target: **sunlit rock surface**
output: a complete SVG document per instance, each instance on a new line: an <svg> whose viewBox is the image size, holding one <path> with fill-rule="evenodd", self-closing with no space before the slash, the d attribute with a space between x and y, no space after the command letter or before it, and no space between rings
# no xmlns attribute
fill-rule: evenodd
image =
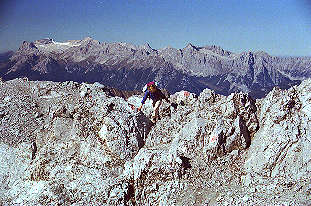
<svg viewBox="0 0 311 206"><path fill-rule="evenodd" d="M136 110L140 103L142 95L134 95L126 99L113 95L101 84L80 84L73 82L36 82L23 79L0 82L0 182L0 203L6 205L85 205L89 204L96 205L309 205L311 195L311 154L310 124L311 112L311 80L303 81L301 85L285 90L275 89L265 98L256 101L245 93L234 93L227 97L216 94L212 90L206 89L198 96L187 91L180 91L170 96L170 103L163 102L160 111L160 118L155 125L151 124L150 117L152 110L151 101L147 101L141 113Z"/></svg>

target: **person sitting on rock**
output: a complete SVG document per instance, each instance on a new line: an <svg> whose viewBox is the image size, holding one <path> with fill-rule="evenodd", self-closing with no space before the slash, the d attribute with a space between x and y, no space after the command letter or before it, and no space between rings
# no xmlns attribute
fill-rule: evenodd
<svg viewBox="0 0 311 206"><path fill-rule="evenodd" d="M169 101L167 97L162 93L160 89L158 89L155 82L153 81L146 84L147 88L145 91L145 92L142 102L141 100L141 105L138 109L139 112L142 108L147 98L151 98L153 101L152 106L153 104L152 122L155 123L159 117L159 109L163 99L167 101L169 104Z"/></svg>

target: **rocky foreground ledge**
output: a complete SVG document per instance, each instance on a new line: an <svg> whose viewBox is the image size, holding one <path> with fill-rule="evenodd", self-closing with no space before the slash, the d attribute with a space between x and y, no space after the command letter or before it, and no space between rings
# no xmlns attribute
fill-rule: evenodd
<svg viewBox="0 0 311 206"><path fill-rule="evenodd" d="M142 100L140 95L131 96L127 100L120 97L114 97L106 92L102 84L80 84L73 82L37 82L24 79L16 79L0 83L0 205L138 205L310 205L311 196L311 80L307 80L285 91L276 88L264 98L256 101L244 93L235 93L227 97L219 95L207 89L197 96L186 91L181 91L170 96L170 101L178 104L174 107L167 103L162 104L161 119L153 126L149 119L151 112L151 102L148 102L142 113L137 113L134 108Z"/></svg>

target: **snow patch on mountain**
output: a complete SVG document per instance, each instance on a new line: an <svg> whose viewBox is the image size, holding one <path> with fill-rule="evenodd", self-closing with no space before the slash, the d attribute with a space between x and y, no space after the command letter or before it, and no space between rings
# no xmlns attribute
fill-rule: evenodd
<svg viewBox="0 0 311 206"><path fill-rule="evenodd" d="M36 40L35 45L40 51L47 52L52 52L61 53L68 49L72 48L73 47L77 47L81 45L81 43L68 41L66 42L57 42L52 39L51 40L51 41L47 43L42 43L42 41L37 41Z"/></svg>

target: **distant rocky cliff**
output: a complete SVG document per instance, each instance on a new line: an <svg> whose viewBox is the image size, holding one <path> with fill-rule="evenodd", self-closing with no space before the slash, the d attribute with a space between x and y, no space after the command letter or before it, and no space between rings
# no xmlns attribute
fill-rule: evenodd
<svg viewBox="0 0 311 206"><path fill-rule="evenodd" d="M298 83L302 80L311 76L311 58L305 57L273 57L263 52L246 52L239 54L233 53L216 46L197 47L191 44L182 49L166 48L159 50L152 49L148 44L139 46L125 43L101 43L90 38L65 42L56 42L51 39L45 39L32 42L24 42L19 49L6 63L0 65L0 75L6 80L22 77L27 77L31 80L40 80L90 82L99 82L108 86L123 90L140 90L147 81L156 80L166 89L172 93L182 90L186 90L198 94L206 88L210 88L219 94L228 95L233 92L243 91L256 98L262 97L274 87L287 88Z"/></svg>
<svg viewBox="0 0 311 206"><path fill-rule="evenodd" d="M152 109L151 102L147 101L141 113L135 110L143 96L139 94L125 99L107 92L106 87L98 83L92 84L69 82L29 81L25 78L0 82L0 205L185 205L309 205L311 194L311 94L311 80L305 80L298 86L293 86L288 90L274 89L263 99L255 100L245 93L234 93L226 97L206 89L198 95L185 91L180 91L171 95L169 99L173 104L163 103L160 110L161 119L153 126L149 120Z"/></svg>

